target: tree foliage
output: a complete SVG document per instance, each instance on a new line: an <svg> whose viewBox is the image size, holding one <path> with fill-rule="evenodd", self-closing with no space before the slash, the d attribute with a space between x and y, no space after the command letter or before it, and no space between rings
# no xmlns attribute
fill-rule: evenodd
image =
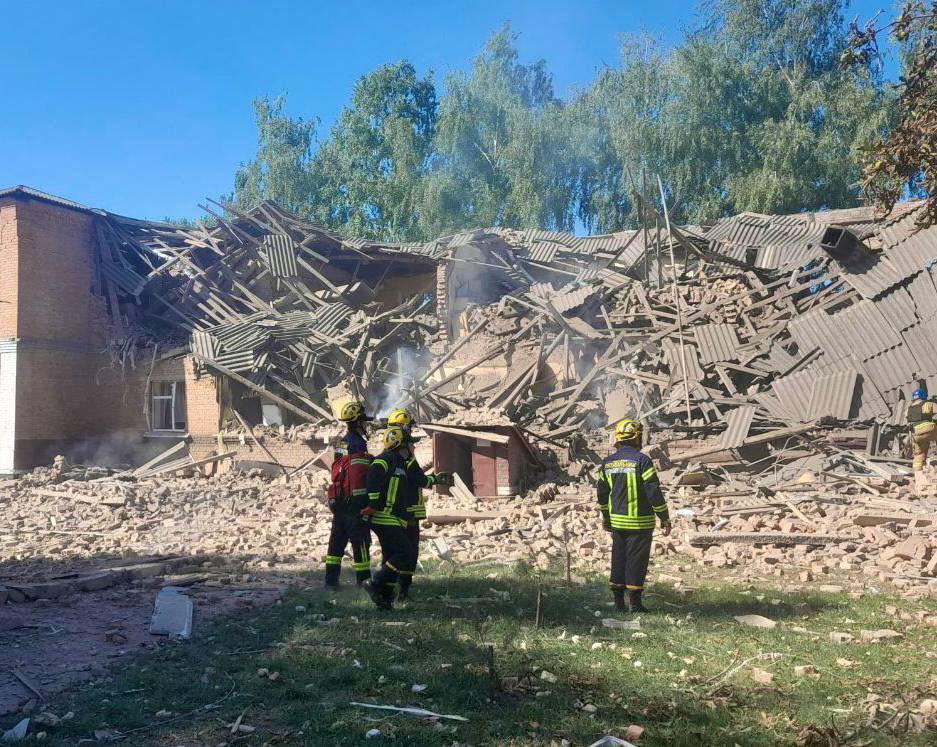
<svg viewBox="0 0 937 747"><path fill-rule="evenodd" d="M307 147L316 130L310 123L283 117L282 102L257 102L260 143L256 159L239 170L235 195L244 203L268 195L328 226L350 234L399 239L424 239L471 227L494 225L603 232L637 225L633 189L640 189L644 172L662 175L678 221L707 221L737 211L785 212L854 206L862 199L860 154L887 131L889 94L870 59L845 68L838 63L850 42L843 0L707 0L701 7L700 23L672 50L643 35L623 37L618 65L602 68L590 84L565 98L558 96L545 61L521 62L512 30L507 24L490 38L466 72L449 74L440 95L429 76L421 78L406 61L382 67L358 81L346 110L313 155Z"/></svg>
<svg viewBox="0 0 937 747"><path fill-rule="evenodd" d="M841 57L846 69L866 64L879 56L878 39L880 34L889 33L902 48L903 71L899 85L895 107L897 123L867 151L862 183L868 195L884 210L889 210L905 193L928 198L921 222L928 224L937 223L937 0L928 5L922 2L906 2L892 21L877 28L874 18L861 28L855 23L851 26L850 44Z"/></svg>

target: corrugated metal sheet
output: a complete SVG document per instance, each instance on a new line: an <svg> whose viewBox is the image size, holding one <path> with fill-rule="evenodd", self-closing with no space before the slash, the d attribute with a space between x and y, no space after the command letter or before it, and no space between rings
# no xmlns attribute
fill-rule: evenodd
<svg viewBox="0 0 937 747"><path fill-rule="evenodd" d="M937 225L920 231L897 245L888 247L884 251L902 279L921 271L937 259Z"/></svg>
<svg viewBox="0 0 937 747"><path fill-rule="evenodd" d="M298 252L295 243L291 237L283 234L272 234L264 237L262 244L263 255L271 273L275 277L289 278L298 276L298 271L296 257Z"/></svg>
<svg viewBox="0 0 937 747"><path fill-rule="evenodd" d="M863 361L888 349L902 344L901 339L873 302L864 300L832 316L834 331L845 340L850 352Z"/></svg>
<svg viewBox="0 0 937 747"><path fill-rule="evenodd" d="M899 286L875 300L876 307L889 324L897 333L918 322L915 304L911 294L903 287ZM933 294L933 287L931 283L931 291ZM937 293L934 298L937 299Z"/></svg>
<svg viewBox="0 0 937 747"><path fill-rule="evenodd" d="M667 365L671 373L671 381L683 381L681 354L679 343L666 339L661 343ZM691 382L701 381L704 377L704 373L700 365L698 351L693 344L685 344L685 352L688 374L687 379Z"/></svg>
<svg viewBox="0 0 937 747"><path fill-rule="evenodd" d="M908 373L913 377L914 375L921 376L937 371L937 318L933 318L929 321L920 323L904 331L902 335L907 347L917 364L917 369Z"/></svg>
<svg viewBox="0 0 937 747"><path fill-rule="evenodd" d="M851 352L847 342L840 335L836 323L832 321L832 317L821 310L813 310L790 321L788 329L792 337L797 343L799 352L804 354L815 348L820 348L827 357L837 360L848 356Z"/></svg>
<svg viewBox="0 0 937 747"><path fill-rule="evenodd" d="M930 271L925 270L915 276L906 286L908 293L913 300L917 315L923 322L937 316L937 291Z"/></svg>
<svg viewBox="0 0 937 747"><path fill-rule="evenodd" d="M768 372L783 372L793 366L797 359L789 353L777 343L772 343L764 355L750 363L749 367Z"/></svg>
<svg viewBox="0 0 937 747"><path fill-rule="evenodd" d="M806 414L808 419L812 419L829 416L842 420L848 420L854 400L854 396L859 375L855 370L827 374L814 378Z"/></svg>
<svg viewBox="0 0 937 747"><path fill-rule="evenodd" d="M863 366L873 384L883 393L912 381L916 376L917 363L907 347L903 345L887 351L864 362Z"/></svg>
<svg viewBox="0 0 937 747"><path fill-rule="evenodd" d="M753 399L762 407L763 407L770 417L782 421L795 421L795 414L789 411L775 395L770 392L761 392L752 395Z"/></svg>
<svg viewBox="0 0 937 747"><path fill-rule="evenodd" d="M539 242L534 244L528 249L527 258L533 261L548 263L552 261L561 247L557 244L549 242Z"/></svg>
<svg viewBox="0 0 937 747"><path fill-rule="evenodd" d="M784 411L788 413L787 419L799 422L805 422L810 419L807 414L811 396L813 383L816 376L812 371L801 371L776 380L772 384L772 388Z"/></svg>
<svg viewBox="0 0 937 747"><path fill-rule="evenodd" d="M580 306L589 298L595 294L595 289L586 287L572 291L555 295L550 301L554 308L561 313L564 313Z"/></svg>
<svg viewBox="0 0 937 747"><path fill-rule="evenodd" d="M707 324L694 327L694 331L700 354L701 361L704 365L717 362L738 360L739 340L735 328L728 324Z"/></svg>
<svg viewBox="0 0 937 747"><path fill-rule="evenodd" d="M726 449L738 448L748 436L755 412L754 406L742 406L730 412L726 419L726 431L723 433L720 445Z"/></svg>
<svg viewBox="0 0 937 747"><path fill-rule="evenodd" d="M895 220L888 222L880 228L879 234L885 246L894 246L906 240L915 234L920 230L917 224L917 220L920 214L920 208L912 210Z"/></svg>
<svg viewBox="0 0 937 747"><path fill-rule="evenodd" d="M879 254L873 254L865 252L860 252L842 262L833 259L831 266L843 279L863 297L869 299L873 298L901 281L902 277L887 258Z"/></svg>

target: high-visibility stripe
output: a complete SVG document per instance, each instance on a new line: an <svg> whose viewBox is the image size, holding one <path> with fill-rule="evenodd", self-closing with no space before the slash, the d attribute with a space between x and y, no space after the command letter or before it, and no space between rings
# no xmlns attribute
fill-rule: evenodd
<svg viewBox="0 0 937 747"><path fill-rule="evenodd" d="M382 459L375 459L374 461L369 464L376 465L382 465L385 469L386 470L389 466L387 461Z"/></svg>
<svg viewBox="0 0 937 747"><path fill-rule="evenodd" d="M371 501L379 501L380 497L380 493L378 492L371 492L367 494L369 495L368 496Z"/></svg>
<svg viewBox="0 0 937 747"><path fill-rule="evenodd" d="M390 512L396 501L400 481L398 477L394 476L389 481L387 492L386 507L386 511Z"/></svg>
<svg viewBox="0 0 937 747"><path fill-rule="evenodd" d="M353 564L353 570L358 571L364 571L370 569L370 563L365 561L360 562Z"/></svg>
<svg viewBox="0 0 937 747"><path fill-rule="evenodd" d="M371 515L371 523L380 526L395 526L406 527L407 521L382 512L383 513L376 513Z"/></svg>
<svg viewBox="0 0 937 747"><path fill-rule="evenodd" d="M370 465L372 461L364 459L352 459L349 464L356 465Z"/></svg>
<svg viewBox="0 0 937 747"><path fill-rule="evenodd" d="M657 513L666 512L667 510L667 504L663 504L659 506L652 506L652 509Z"/></svg>
<svg viewBox="0 0 937 747"><path fill-rule="evenodd" d="M370 558L369 549L367 545L362 544L360 548L360 553L363 561L370 562Z"/></svg>
<svg viewBox="0 0 937 747"><path fill-rule="evenodd" d="M632 473L628 473L626 476L628 495L628 517L635 517L639 516L637 488L637 483L636 476Z"/></svg>
<svg viewBox="0 0 937 747"><path fill-rule="evenodd" d="M340 556L327 555L325 561L326 565L340 565L342 560Z"/></svg>
<svg viewBox="0 0 937 747"><path fill-rule="evenodd" d="M367 495L367 490L362 488L363 489L356 489L351 492L355 496L363 495Z"/></svg>
<svg viewBox="0 0 937 747"><path fill-rule="evenodd" d="M641 590L645 587L643 585L639 586L640 585L626 585L627 590Z"/></svg>
<svg viewBox="0 0 937 747"><path fill-rule="evenodd" d="M656 477L656 473L655 468L652 466L645 470L642 474L642 480L648 481Z"/></svg>
<svg viewBox="0 0 937 747"><path fill-rule="evenodd" d="M618 514L610 514L610 520L611 526L615 529L641 529L654 528L655 524L655 517L652 515L645 516L629 517Z"/></svg>

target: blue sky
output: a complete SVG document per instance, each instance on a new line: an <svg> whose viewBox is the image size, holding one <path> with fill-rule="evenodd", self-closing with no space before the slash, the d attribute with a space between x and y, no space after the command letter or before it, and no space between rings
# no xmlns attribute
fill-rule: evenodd
<svg viewBox="0 0 937 747"><path fill-rule="evenodd" d="M197 202L230 191L237 164L251 158L257 143L250 102L258 95L288 94L290 114L321 118L325 131L347 101L354 81L382 63L408 58L422 71L433 70L439 82L452 70L466 69L485 39L505 21L511 21L523 59L546 58L560 95L586 84L601 65L616 63L618 35L645 30L675 44L694 19L691 2L611 0L505 0L370 2L148 0L84 0L76 2L34 0L5 6L2 38L3 90L0 106L0 187L22 183L96 207L144 218L198 216ZM850 13L863 19L891 5L891 0L856 0Z"/></svg>

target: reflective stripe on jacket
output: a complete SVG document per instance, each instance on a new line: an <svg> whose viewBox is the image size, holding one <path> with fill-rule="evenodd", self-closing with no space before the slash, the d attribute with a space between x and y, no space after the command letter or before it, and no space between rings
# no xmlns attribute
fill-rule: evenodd
<svg viewBox="0 0 937 747"><path fill-rule="evenodd" d="M408 505L407 468L406 461L395 451L385 451L371 462L367 475L368 506L376 512L370 515L371 524L386 526L406 526L409 516L407 509Z"/></svg>
<svg viewBox="0 0 937 747"><path fill-rule="evenodd" d="M423 488L432 487L435 483L435 474L427 475L414 457L407 462L408 492L408 511L413 519L426 519L427 513Z"/></svg>
<svg viewBox="0 0 937 747"><path fill-rule="evenodd" d="M634 447L625 445L603 461L597 472L597 499L604 512L608 515L612 529L633 530L654 528L658 515L663 523L669 520L669 514L656 471L650 458Z"/></svg>
<svg viewBox="0 0 937 747"><path fill-rule="evenodd" d="M934 416L937 411L937 407L933 401L927 400L912 400L909 404L907 410L907 419L908 423L915 432L932 430L934 426Z"/></svg>

